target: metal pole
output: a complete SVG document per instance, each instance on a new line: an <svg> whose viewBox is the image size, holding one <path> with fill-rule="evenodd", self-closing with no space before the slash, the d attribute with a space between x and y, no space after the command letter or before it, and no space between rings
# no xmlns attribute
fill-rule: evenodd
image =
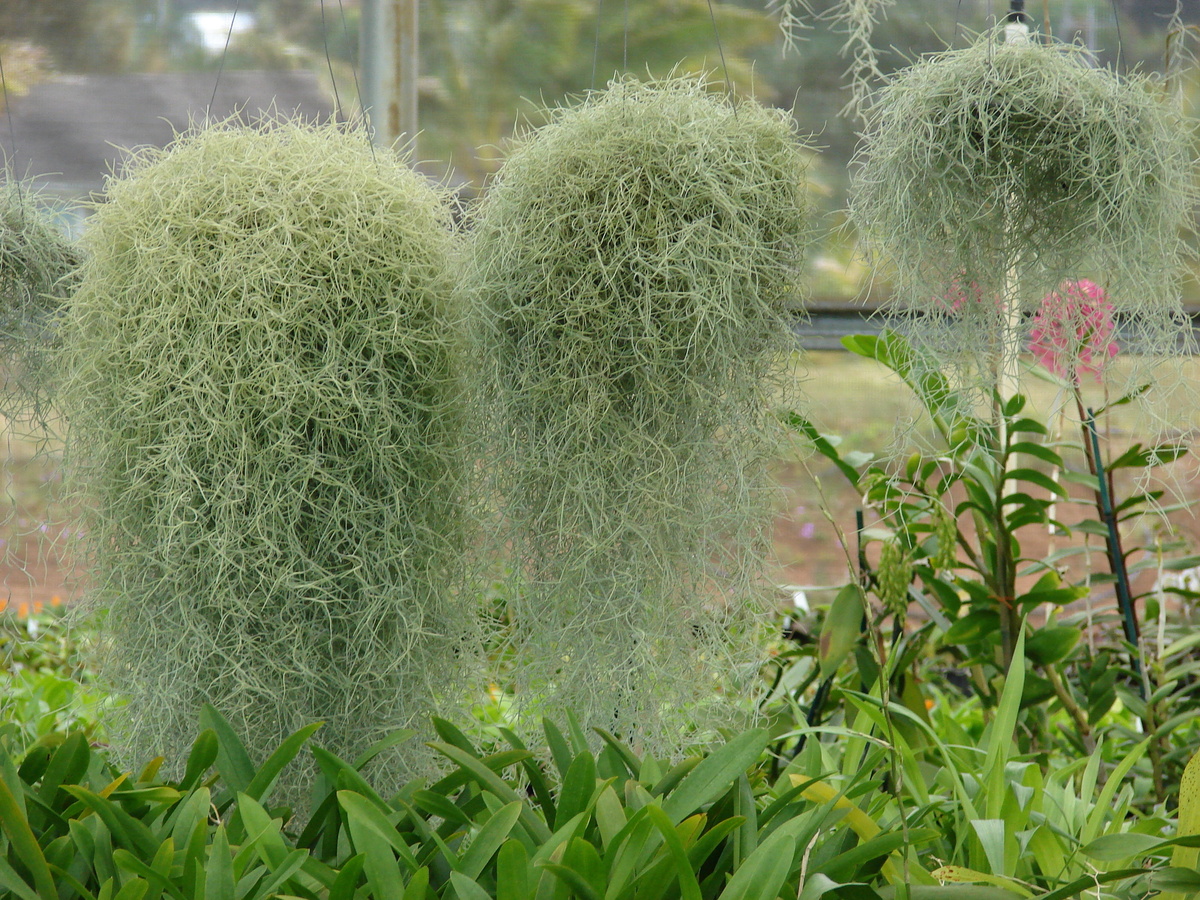
<svg viewBox="0 0 1200 900"><path fill-rule="evenodd" d="M419 71L418 18L417 0L364 0L360 28L360 52L362 71L360 102L375 144L389 149L399 140L413 141L417 133L418 110L417 85Z"/></svg>

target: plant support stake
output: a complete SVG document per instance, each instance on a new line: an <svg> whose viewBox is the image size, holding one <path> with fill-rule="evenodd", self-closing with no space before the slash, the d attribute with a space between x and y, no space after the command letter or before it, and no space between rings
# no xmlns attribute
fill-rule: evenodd
<svg viewBox="0 0 1200 900"><path fill-rule="evenodd" d="M1117 519L1109 490L1100 448L1093 409L1088 407L1084 423L1091 444L1094 468L1097 479L1101 511L1107 530L1106 544L1112 571L1116 579L1116 593L1123 620L1125 638L1133 647L1132 663L1135 674L1140 677L1141 670L1138 652L1139 642L1139 631L1134 610L1125 560L1121 545ZM1144 692L1139 679L1139 690Z"/></svg>

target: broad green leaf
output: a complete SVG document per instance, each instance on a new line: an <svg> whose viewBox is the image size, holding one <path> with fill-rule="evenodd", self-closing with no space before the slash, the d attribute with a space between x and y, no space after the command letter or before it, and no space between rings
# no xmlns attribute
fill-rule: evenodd
<svg viewBox="0 0 1200 900"><path fill-rule="evenodd" d="M209 851L208 861L204 871L204 900L236 900L236 888L232 857L224 826L220 825L215 831Z"/></svg>
<svg viewBox="0 0 1200 900"><path fill-rule="evenodd" d="M228 721L212 704L205 703L200 710L200 723L202 728L214 730L218 738L217 767L230 793L245 792L254 778L254 767L242 742Z"/></svg>
<svg viewBox="0 0 1200 900"><path fill-rule="evenodd" d="M1191 757L1180 779L1177 836L1184 837L1200 834L1200 751ZM1171 867L1195 869L1200 858L1200 849L1179 846L1172 852ZM1161 900L1182 900L1186 895L1182 892L1176 890L1160 894Z"/></svg>
<svg viewBox="0 0 1200 900"><path fill-rule="evenodd" d="M831 678L837 671L846 657L859 642L863 634L866 604L861 585L851 582L840 589L834 599L823 623L818 642L818 654L821 679Z"/></svg>
<svg viewBox="0 0 1200 900"><path fill-rule="evenodd" d="M472 879L477 879L493 856L505 842L520 816L524 804L519 801L508 804L495 814L480 828L459 860L458 871Z"/></svg>
<svg viewBox="0 0 1200 900"><path fill-rule="evenodd" d="M408 884L405 888L404 900L425 900L429 890L429 886L430 876L428 867L423 866L414 872Z"/></svg>
<svg viewBox="0 0 1200 900"><path fill-rule="evenodd" d="M129 850L142 859L152 858L160 843L142 822L127 814L119 803L75 785L66 785L64 789L91 809L105 824L111 833L115 837Z"/></svg>
<svg viewBox="0 0 1200 900"><path fill-rule="evenodd" d="M352 791L339 791L337 795L339 803L346 815L351 837L357 850L366 854L365 869L368 880L380 896L400 900L403 890L400 880L400 871L395 859L396 854L405 862L411 873L419 867L417 861L401 835L383 813L369 800Z"/></svg>
<svg viewBox="0 0 1200 900"><path fill-rule="evenodd" d="M1093 859L1103 862L1116 862L1122 860L1132 861L1133 857L1146 856L1150 851L1163 843L1162 838L1151 835L1127 832L1102 835L1080 848L1081 853Z"/></svg>
<svg viewBox="0 0 1200 900"><path fill-rule="evenodd" d="M458 871L451 871L450 876L450 882L459 900L492 900L489 894L472 879Z"/></svg>
<svg viewBox="0 0 1200 900"><path fill-rule="evenodd" d="M1020 629L1013 652L1013 659L1008 672L994 718L987 733L986 755L982 771L987 790L985 801L985 817L989 819L999 819L1007 792L1005 782L1005 770L1011 753L1023 691L1025 668L1025 632Z"/></svg>
<svg viewBox="0 0 1200 900"><path fill-rule="evenodd" d="M353 900L358 886L358 881L362 871L366 857L365 853L359 853L346 861L342 866L329 890L328 900Z"/></svg>
<svg viewBox="0 0 1200 900"><path fill-rule="evenodd" d="M775 900L779 893L791 869L797 849L796 833L802 825L802 820L793 820L781 826L762 842L756 851L747 858L741 867L736 870L720 895L720 900Z"/></svg>
<svg viewBox="0 0 1200 900"><path fill-rule="evenodd" d="M320 728L322 723L314 723L300 729L285 739L254 775L245 790L240 792L256 800L262 800L283 768L293 760L314 733Z"/></svg>
<svg viewBox="0 0 1200 900"><path fill-rule="evenodd" d="M520 800L515 791L495 772L486 765L484 761L474 757L451 745L436 742L429 745L455 763L483 788L490 791L501 800L510 803ZM521 822L534 840L539 843L549 840L552 834L545 822L522 802ZM529 757L529 753L517 754L516 762Z"/></svg>
<svg viewBox="0 0 1200 900"><path fill-rule="evenodd" d="M1049 493L1066 499L1069 495L1066 489L1060 482L1037 470L1030 468L1017 468L1008 471L1005 477L1007 481L1018 481L1036 485L1044 489Z"/></svg>
<svg viewBox="0 0 1200 900"><path fill-rule="evenodd" d="M0 778L0 825L18 856L33 878L36 890L43 898L52 898L57 896L57 892L41 848L31 830L22 808L10 788L7 779Z"/></svg>
<svg viewBox="0 0 1200 900"><path fill-rule="evenodd" d="M1081 636L1081 628L1067 626L1048 626L1037 629L1027 640L1025 650L1027 657L1037 665L1048 665L1059 662L1067 657L1077 644Z"/></svg>
<svg viewBox="0 0 1200 900"><path fill-rule="evenodd" d="M179 786L181 790L186 791L190 790L199 784L206 772L210 769L217 759L219 742L216 732L211 727L202 730L192 744L184 774Z"/></svg>
<svg viewBox="0 0 1200 900"><path fill-rule="evenodd" d="M692 770L675 789L663 800L662 808L674 824L678 824L705 805L728 791L738 777L754 764L769 743L769 733L764 729L754 729L739 734L723 746L714 751Z"/></svg>
<svg viewBox="0 0 1200 900"><path fill-rule="evenodd" d="M497 855L496 874L496 900L529 900L529 861L527 852L523 843L516 839L509 839L501 847Z"/></svg>
<svg viewBox="0 0 1200 900"><path fill-rule="evenodd" d="M674 826L663 810L653 806L647 806L647 815L652 823L662 835L666 846L671 857L675 874L678 880L682 900L701 900L700 886L682 841Z"/></svg>
<svg viewBox="0 0 1200 900"><path fill-rule="evenodd" d="M556 808L554 823L565 822L587 808L596 785L596 774L595 761L590 752L584 752L577 755L569 767L562 783Z"/></svg>
<svg viewBox="0 0 1200 900"><path fill-rule="evenodd" d="M4 857L0 855L0 886L23 900L41 900L45 897L54 897L57 893L43 894L36 890L21 878Z"/></svg>
<svg viewBox="0 0 1200 900"><path fill-rule="evenodd" d="M604 900L604 895L599 894L584 876L565 865L559 863L547 862L541 867L563 882L569 889L573 895L583 900Z"/></svg>

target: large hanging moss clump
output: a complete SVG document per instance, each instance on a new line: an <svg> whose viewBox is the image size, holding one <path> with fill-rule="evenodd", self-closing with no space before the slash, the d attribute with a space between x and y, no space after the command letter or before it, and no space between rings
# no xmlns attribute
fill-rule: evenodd
<svg viewBox="0 0 1200 900"><path fill-rule="evenodd" d="M559 110L508 159L474 221L473 261L468 281L485 323L479 358L491 367L492 465L520 581L509 609L516 643L517 694L528 710L570 711L588 726L604 727L667 750L679 747L686 729L711 723L713 710L703 708L753 654L752 630L762 593L755 581L764 544L764 450L770 446L771 399L790 350L789 320L798 306L797 273L806 249L805 152L786 114L743 101L736 106L692 79L649 83L619 81L573 108Z"/></svg>
<svg viewBox="0 0 1200 900"><path fill-rule="evenodd" d="M0 415L10 419L30 418L41 423L49 413L48 401L52 392L47 357L54 343L54 320L71 292L81 259L81 249L61 231L47 212L39 204L30 187L12 179L0 184L0 360L3 366L3 384L0 388Z"/></svg>
<svg viewBox="0 0 1200 900"><path fill-rule="evenodd" d="M1118 75L1092 66L1084 50L1059 43L1002 42L999 31L987 34L969 48L931 56L895 76L875 104L852 182L852 220L875 261L887 265L896 289L894 311L918 338L941 351L947 360L969 361L996 354L995 336L1017 325L1066 280L1087 278L1101 285L1124 329L1126 347L1140 353L1175 345L1181 318L1175 281L1193 196L1191 133L1154 80L1137 74ZM1019 333L1008 342L1010 353L1020 346Z"/></svg>
<svg viewBox="0 0 1200 900"><path fill-rule="evenodd" d="M324 721L316 740L349 759L397 727L421 724L438 700L455 702L458 679L469 674L468 623L458 596L465 528L463 410L451 275L452 235L448 208L425 180L384 153L374 158L364 135L341 127L272 121L249 127L229 121L179 137L167 150L141 153L108 188L85 237L91 254L64 326L63 388L72 476L89 514L90 606L102 612L108 654L104 671L128 702L120 742L130 754L182 759L205 701L220 709L259 758L303 724ZM417 763L410 744L379 759L389 779L402 779Z"/></svg>

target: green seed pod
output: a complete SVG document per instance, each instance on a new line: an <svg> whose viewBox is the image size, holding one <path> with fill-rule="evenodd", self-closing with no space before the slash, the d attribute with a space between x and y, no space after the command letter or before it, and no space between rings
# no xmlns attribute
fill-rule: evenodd
<svg viewBox="0 0 1200 900"><path fill-rule="evenodd" d="M887 612L898 618L903 617L906 613L908 605L908 589L913 577L913 564L911 556L907 550L897 538L893 537L883 542L876 574L877 580L876 592Z"/></svg>
<svg viewBox="0 0 1200 900"><path fill-rule="evenodd" d="M324 721L315 740L349 760L398 727L426 727L437 700L453 705L472 659L462 597L467 460L458 317L453 302L451 218L444 196L353 129L273 120L252 128L232 120L181 136L168 149L140 154L108 188L85 237L91 253L63 327L63 393L72 481L88 514L90 606L104 612L105 674L130 701L118 737L126 758L184 759L200 705L209 702L228 718L256 761L305 724ZM375 760L388 783L399 783L425 764L421 741L410 741ZM284 771L282 796L295 800L316 770L296 764Z"/></svg>
<svg viewBox="0 0 1200 900"><path fill-rule="evenodd" d="M951 569L957 564L957 550L958 530L957 523L953 515L940 503L935 503L931 512L934 540L936 544L936 551L931 560L931 564L935 570L944 571Z"/></svg>
<svg viewBox="0 0 1200 900"><path fill-rule="evenodd" d="M778 433L769 413L790 365L790 319L799 307L798 272L808 232L805 171L808 152L796 139L789 116L746 100L736 103L690 78L651 83L621 81L556 114L507 160L476 218L469 286L486 325L478 358L490 366L492 469L523 584L509 609L518 649L518 698L530 712L573 712L584 725L615 729L667 753L678 750L688 727L706 728L731 713L713 704L717 687L751 671L756 620L764 598L761 565L769 519L764 465Z"/></svg>

